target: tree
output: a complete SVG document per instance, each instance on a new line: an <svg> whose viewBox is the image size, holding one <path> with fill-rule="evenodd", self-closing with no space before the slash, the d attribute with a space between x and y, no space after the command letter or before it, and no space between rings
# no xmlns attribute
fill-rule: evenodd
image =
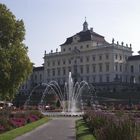
<svg viewBox="0 0 140 140"><path fill-rule="evenodd" d="M56 105L57 108L60 108L61 104L59 100L57 100Z"/></svg>
<svg viewBox="0 0 140 140"><path fill-rule="evenodd" d="M23 42L25 34L25 30L23 21L21 20L16 20L16 18L4 4L0 4L0 100L3 99L5 100L9 98L10 99L14 98L14 96L21 85L27 79L29 75L32 71L32 64L27 54L28 50L28 49Z"/></svg>

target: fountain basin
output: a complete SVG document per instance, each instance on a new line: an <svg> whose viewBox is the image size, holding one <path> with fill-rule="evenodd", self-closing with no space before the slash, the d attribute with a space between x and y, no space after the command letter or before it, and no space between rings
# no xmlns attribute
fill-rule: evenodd
<svg viewBox="0 0 140 140"><path fill-rule="evenodd" d="M57 116L62 117L60 116L64 117L62 116L69 117L82 117L84 114L84 112L41 112L43 115L51 117L59 117Z"/></svg>

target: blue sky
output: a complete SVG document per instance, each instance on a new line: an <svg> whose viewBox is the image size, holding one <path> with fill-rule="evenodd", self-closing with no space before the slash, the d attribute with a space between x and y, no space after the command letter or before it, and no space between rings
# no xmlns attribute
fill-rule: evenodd
<svg viewBox="0 0 140 140"><path fill-rule="evenodd" d="M63 43L67 38L82 30L82 25L86 15L89 27L93 27L94 31L104 36L107 41L110 43L113 37L116 41L122 42L129 44L131 43L135 55L139 49L140 51L139 45L140 47L140 0L0 0L0 3L4 3L13 13L18 19L23 19L25 25L26 31L25 42L29 49L29 56L31 60L36 66L40 66L43 62L44 51L46 50L48 54L51 50L55 51L57 47L60 49L59 45Z"/></svg>

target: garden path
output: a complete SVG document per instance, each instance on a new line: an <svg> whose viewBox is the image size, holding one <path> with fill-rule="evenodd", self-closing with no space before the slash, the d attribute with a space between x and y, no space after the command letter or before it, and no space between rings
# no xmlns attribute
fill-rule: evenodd
<svg viewBox="0 0 140 140"><path fill-rule="evenodd" d="M16 138L15 140L76 140L75 127L75 120L78 118L70 117L61 117L57 118L54 118L50 121L43 125L30 132Z"/></svg>

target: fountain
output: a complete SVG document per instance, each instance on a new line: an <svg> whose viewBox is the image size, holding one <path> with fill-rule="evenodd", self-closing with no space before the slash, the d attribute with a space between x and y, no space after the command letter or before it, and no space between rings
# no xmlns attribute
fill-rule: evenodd
<svg viewBox="0 0 140 140"><path fill-rule="evenodd" d="M45 86L45 89L42 95L41 100L39 104L39 108L42 113L46 115L59 115L74 116L78 116L83 114L83 104L82 99L80 99L82 91L85 87L89 87L88 83L85 81L73 83L73 81L72 77L71 72L69 72L69 76L68 83L65 83L64 90L63 94L61 90L61 89L57 82L55 81L51 81L50 83L46 84L47 83L42 83L43 86ZM54 94L57 95L60 102L62 108L62 112L49 112L45 111L45 113L42 109L43 103L45 96L51 92L49 91L53 91ZM25 103L25 106L27 106L30 100L30 98L33 92L38 86L36 86L32 91L29 96L29 97Z"/></svg>

